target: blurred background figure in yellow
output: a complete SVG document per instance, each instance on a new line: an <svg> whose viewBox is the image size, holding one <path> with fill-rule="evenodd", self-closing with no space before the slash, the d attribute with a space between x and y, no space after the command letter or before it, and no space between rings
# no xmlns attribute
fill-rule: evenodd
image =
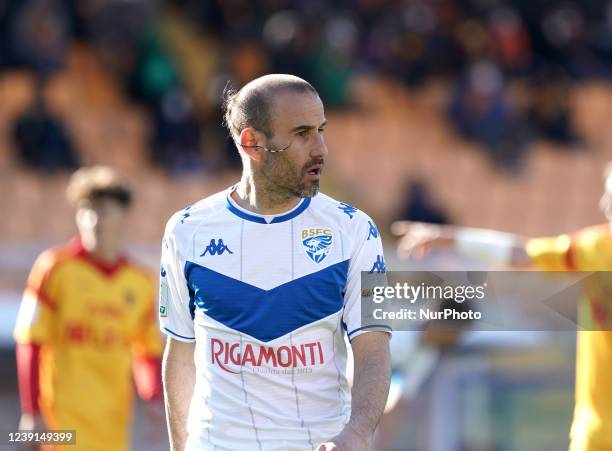
<svg viewBox="0 0 612 451"><path fill-rule="evenodd" d="M521 268L531 267L545 271L598 271L603 273L593 282L586 284L578 309L578 325L580 329L577 335L575 404L573 421L570 434L570 451L604 451L612 449L612 342L612 301L610 297L608 271L612 271L612 163L608 163L604 173L604 192L600 200L600 208L609 223L584 228L573 233L549 237L527 238L521 236L492 230L463 228L451 226L411 222L398 223L394 226L398 232L405 234L399 245L399 253L424 255L436 248L451 249L465 256L505 264L510 267Z"/></svg>
<svg viewBox="0 0 612 451"><path fill-rule="evenodd" d="M76 430L76 449L85 451L106 450L119 451L129 449L133 396L131 376L133 372L139 397L151 402L152 419L157 409L159 425L163 424L160 363L162 346L155 318L155 287L150 275L123 255L123 236L126 216L132 200L131 191L116 172L108 167L97 166L79 169L70 179L67 194L76 211L77 236L67 243L43 252L36 260L30 273L18 316L14 334L17 344L17 364L22 414L20 424L21 430Z"/></svg>

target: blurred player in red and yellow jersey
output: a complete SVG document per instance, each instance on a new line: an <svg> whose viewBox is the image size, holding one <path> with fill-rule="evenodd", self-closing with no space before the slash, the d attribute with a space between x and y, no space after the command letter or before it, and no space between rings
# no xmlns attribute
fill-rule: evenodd
<svg viewBox="0 0 612 451"><path fill-rule="evenodd" d="M67 192L69 198L76 208L76 219L79 235L67 244L43 252L36 260L29 276L14 332L17 343L18 376L22 409L20 429L76 430L76 445L70 449L89 451L104 450L122 451L129 448L133 398L132 373L140 397L151 402L149 409L158 410L162 419L160 358L162 351L162 344L156 323L154 282L149 275L122 255L122 234L131 197L130 191L112 169L105 166L79 169L72 177Z"/></svg>
<svg viewBox="0 0 612 451"><path fill-rule="evenodd" d="M529 266L548 271L612 271L612 165L608 165L605 175L605 190L600 202L600 208L608 220L607 224L588 227L571 234L531 239L492 230L459 228L450 226L436 226L428 224L401 222L394 225L396 234L404 235L399 244L399 252L411 255L423 255L433 248L449 248L462 255L488 260L492 263L524 268ZM608 277L602 274L597 285L586 285L579 307L579 323L582 329L577 334L576 386L574 416L570 436L570 451L612 451L612 303L605 285L609 285Z"/></svg>

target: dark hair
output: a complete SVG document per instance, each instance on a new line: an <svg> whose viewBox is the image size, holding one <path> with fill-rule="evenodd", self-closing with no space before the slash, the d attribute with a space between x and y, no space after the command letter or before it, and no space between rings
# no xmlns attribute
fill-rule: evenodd
<svg viewBox="0 0 612 451"><path fill-rule="evenodd" d="M69 200L74 206L78 207L82 201L93 201L105 198L110 198L117 201L124 207L128 207L132 201L132 193L128 185L122 178L117 171L109 167L100 166L82 168L75 172L71 177L67 190L67 196Z"/></svg>
<svg viewBox="0 0 612 451"><path fill-rule="evenodd" d="M272 74L255 79L237 91L231 87L229 81L223 92L223 115L224 123L233 139L236 139L244 128L251 127L263 133L269 140L273 135L271 123L271 114L273 97L281 91L288 90L318 94L312 85L306 81L293 75L277 74Z"/></svg>
<svg viewBox="0 0 612 451"><path fill-rule="evenodd" d="M126 208L130 206L132 201L132 193L128 190L123 187L112 187L112 188L92 190L89 194L89 200L94 201L102 199L111 199L117 201L122 207Z"/></svg>

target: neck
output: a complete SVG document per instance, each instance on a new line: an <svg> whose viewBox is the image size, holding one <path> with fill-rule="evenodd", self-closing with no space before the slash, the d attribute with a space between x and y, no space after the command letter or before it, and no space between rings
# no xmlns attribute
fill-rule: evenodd
<svg viewBox="0 0 612 451"><path fill-rule="evenodd" d="M113 264L119 260L120 256L120 251L117 247L113 246L107 246L101 245L99 240L92 236L81 236L81 241L83 246L86 251L96 259L104 263Z"/></svg>
<svg viewBox="0 0 612 451"><path fill-rule="evenodd" d="M285 195L266 188L262 180L258 182L253 174L244 173L236 189L232 194L233 200L241 207L259 214L268 215L282 213L296 206L299 202L301 198Z"/></svg>

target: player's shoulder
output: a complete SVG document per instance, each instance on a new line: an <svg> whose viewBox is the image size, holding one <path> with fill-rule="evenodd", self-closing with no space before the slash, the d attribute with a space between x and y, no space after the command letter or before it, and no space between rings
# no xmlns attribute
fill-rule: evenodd
<svg viewBox="0 0 612 451"><path fill-rule="evenodd" d="M228 188L206 197L193 204L186 207L174 213L167 222L165 232L165 236L179 233L179 231L188 234L192 232L194 228L200 225L202 221L212 218L222 212L226 209L225 205L227 201Z"/></svg>
<svg viewBox="0 0 612 451"><path fill-rule="evenodd" d="M607 256L612 255L612 233L609 224L599 224L581 229L571 236L571 242L574 247L585 250L587 252L593 252L597 254L604 254Z"/></svg>
<svg viewBox="0 0 612 451"><path fill-rule="evenodd" d="M42 251L37 257L33 265L32 272L44 273L48 273L65 263L73 260L77 257L78 251L77 241L76 238L69 242L57 245Z"/></svg>
<svg viewBox="0 0 612 451"><path fill-rule="evenodd" d="M612 234L610 230L610 226L607 224L598 224L596 225L588 226L581 229L574 233L573 236L575 238L583 238L602 239L606 240L611 238Z"/></svg>
<svg viewBox="0 0 612 451"><path fill-rule="evenodd" d="M335 199L330 196L323 193L318 193L312 200L312 207L319 209L326 214L333 216L337 218L349 227L352 225L357 226L369 222L367 221L373 222L370 216L355 206L346 202Z"/></svg>

